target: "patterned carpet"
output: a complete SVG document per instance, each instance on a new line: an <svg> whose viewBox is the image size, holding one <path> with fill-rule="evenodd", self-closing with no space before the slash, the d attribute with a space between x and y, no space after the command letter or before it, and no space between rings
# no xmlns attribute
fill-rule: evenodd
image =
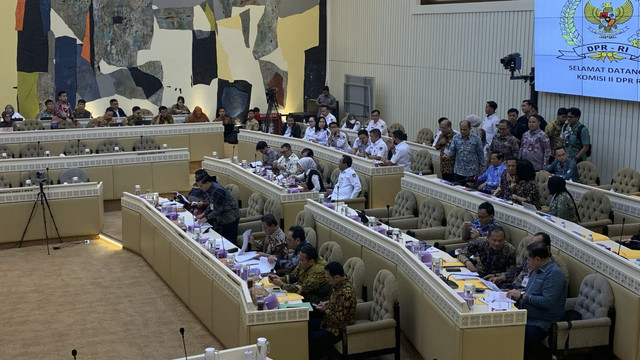
<svg viewBox="0 0 640 360"><path fill-rule="evenodd" d="M202 353L207 346L222 347L210 333L141 257L103 240L97 240L90 243L65 243L62 249L53 251L47 257L46 246L39 245L0 251L0 309L0 357L4 359L71 359L71 349L77 349L79 359L173 359L184 355L179 328L184 327L188 355Z"/></svg>

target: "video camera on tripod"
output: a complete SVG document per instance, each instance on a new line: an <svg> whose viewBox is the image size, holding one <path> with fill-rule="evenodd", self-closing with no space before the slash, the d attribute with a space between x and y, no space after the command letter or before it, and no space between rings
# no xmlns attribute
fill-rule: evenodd
<svg viewBox="0 0 640 360"><path fill-rule="evenodd" d="M36 173L36 177L35 181L39 184L45 184L47 180L47 179L45 176L45 175L44 171L37 171Z"/></svg>
<svg viewBox="0 0 640 360"><path fill-rule="evenodd" d="M268 89L265 91L266 99L268 104L277 104L277 100L276 95L277 90L274 88L270 88L272 89Z"/></svg>

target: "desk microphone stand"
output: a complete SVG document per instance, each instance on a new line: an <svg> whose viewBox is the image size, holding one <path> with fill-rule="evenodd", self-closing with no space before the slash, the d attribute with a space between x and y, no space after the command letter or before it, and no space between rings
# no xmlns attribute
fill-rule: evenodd
<svg viewBox="0 0 640 360"><path fill-rule="evenodd" d="M43 183L47 180L41 179L36 179L39 183L39 193L34 201L30 215L28 221L22 234L20 242L18 247L20 248L23 243L26 233L33 218L38 202L40 202L42 212L44 229L47 246L47 254L50 255L49 242L49 238L47 228L47 222L45 210L45 204L48 211L56 232L59 241L62 245L61 237L57 226L49 203L44 190Z"/></svg>

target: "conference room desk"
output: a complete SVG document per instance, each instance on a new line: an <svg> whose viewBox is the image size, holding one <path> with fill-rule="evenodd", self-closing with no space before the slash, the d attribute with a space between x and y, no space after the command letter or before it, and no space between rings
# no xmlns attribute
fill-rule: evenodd
<svg viewBox="0 0 640 360"><path fill-rule="evenodd" d="M145 200L126 192L121 199L122 209L122 239L123 247L142 256L184 303L226 348L255 344L258 337L266 337L271 343L271 358L292 358L293 353L297 359L306 360L308 351L307 331L308 309L301 308L260 311L256 310L245 282L192 238L190 233L185 232ZM202 236L217 238L221 237L212 230Z"/></svg>
<svg viewBox="0 0 640 360"><path fill-rule="evenodd" d="M404 241L412 239L403 233L403 243L396 242L372 228L339 214L334 210L310 200L304 209L313 215L318 239L318 247L329 241L336 241L341 247L344 261L352 257L359 257L364 261L365 267L364 284L368 284L368 298L372 299L372 285L379 270L386 269L392 272L397 280L401 329L425 359L477 359L479 354L491 354L491 359L501 359L510 360L522 358L524 342L524 329L526 321L526 311L517 309L506 311L488 312L486 306L475 306L471 312L464 299L457 294L462 288L454 290L449 287L404 246Z"/></svg>
<svg viewBox="0 0 640 360"><path fill-rule="evenodd" d="M64 152L65 147L69 141L84 141L90 149L94 150L101 141L107 139L117 139L123 146L124 150L131 151L135 142L142 137L153 137L161 148L164 143L170 148L187 148L193 161L199 161L203 156L211 155L214 150L221 154L224 153L223 125L215 123L189 123L187 124L157 125L151 126L129 126L94 128L82 128L36 131L17 131L6 133L0 133L0 145L7 145L13 152L16 158L20 156L21 150L27 143L40 143L45 149L50 151L51 155L58 155Z"/></svg>
<svg viewBox="0 0 640 360"><path fill-rule="evenodd" d="M180 124L185 123L186 119L189 115L172 115L175 124ZM76 120L81 124L82 128L86 128L86 127L91 119L89 118L84 118ZM46 130L50 129L51 125L51 120L40 120ZM155 116L144 116L144 121L152 121ZM121 123L127 118L114 118L116 122Z"/></svg>
<svg viewBox="0 0 640 360"><path fill-rule="evenodd" d="M341 157L347 153L297 138L290 138L277 135L241 129L237 139L239 148L238 155L240 161L244 159L250 162L262 159L261 154L254 149L258 141L264 141L278 152L283 143L290 143L293 151L299 154L302 149L309 148L313 150L315 159L333 164L337 167ZM375 208L384 207L388 204L393 204L395 196L400 189L400 179L403 174L403 168L398 166L375 166L374 161L352 155L353 162L352 168L368 182L368 194L366 208Z"/></svg>
<svg viewBox="0 0 640 360"><path fill-rule="evenodd" d="M103 184L96 182L46 186L44 190L61 237L96 235L100 233L103 225ZM28 220L35 201L39 192L39 186L0 189L0 228L2 232L0 243L6 243L19 242ZM24 241L45 239L44 226L40 201L38 203L24 239ZM58 241L56 232L45 205L48 235L52 244Z"/></svg>
<svg viewBox="0 0 640 360"><path fill-rule="evenodd" d="M587 238L590 231L575 224L567 224L564 229L560 222L527 210L518 205L512 205L497 199L485 196L478 192L465 191L460 186L452 186L442 182L434 176L426 177L406 173L402 181L402 188L414 192L419 203L427 197L435 198L448 206L460 207L474 213L482 202L488 201L495 207L495 219L504 225L523 230L530 234L544 232L550 235L553 247L557 249L566 263L569 271L569 297L577 296L583 278L590 273L600 273L608 279L614 293L617 316L615 325L614 354L621 359L640 359L640 352L638 340L640 336L640 267L636 266L633 260L626 259L599 245L597 241L591 242ZM511 238L514 246L521 240ZM595 233L594 238L600 237Z"/></svg>
<svg viewBox="0 0 640 360"><path fill-rule="evenodd" d="M81 168L87 173L89 180L103 183L104 200L119 199L124 191L133 191L136 184L141 185L142 192L148 189L162 193L190 189L189 176L189 164L190 156L187 148L162 150L110 153L69 156L57 156L30 158L4 159L0 160L0 174L8 178L14 186L18 186L29 172L36 171L43 171L50 181L57 183L61 173L67 168Z"/></svg>
<svg viewBox="0 0 640 360"><path fill-rule="evenodd" d="M434 168L434 174L438 174L440 171L440 151L435 149L431 144L422 144L414 142L407 140L406 142L409 147L411 156L422 150L427 150L431 155ZM357 132L350 130L346 130L342 130L347 135L351 144L357 137Z"/></svg>
<svg viewBox="0 0 640 360"><path fill-rule="evenodd" d="M603 193L610 200L613 212L614 212L616 223L621 223L621 218L625 217L627 223L632 222L640 222L640 197L623 194L583 184L572 182L567 182L567 189L572 195L576 203L579 201L581 196L587 191L594 190Z"/></svg>
<svg viewBox="0 0 640 360"><path fill-rule="evenodd" d="M243 206L247 204L250 196L255 192L261 193L265 201L268 199L275 199L281 204L282 212L282 218L284 221L284 230L295 224L297 213L303 210L307 199L312 199L317 200L319 195L318 192L306 192L290 193L287 189L252 172L252 169L246 169L241 166L233 164L230 159L218 159L209 157L205 157L202 163L202 168L208 170L209 174L217 176L217 182L223 185L236 184L240 189L240 196Z"/></svg>

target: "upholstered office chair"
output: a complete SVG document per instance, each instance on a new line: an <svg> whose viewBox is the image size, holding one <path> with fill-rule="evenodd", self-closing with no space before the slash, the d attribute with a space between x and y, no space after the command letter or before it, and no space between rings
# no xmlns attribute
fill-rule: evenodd
<svg viewBox="0 0 640 360"><path fill-rule="evenodd" d="M60 176L58 183L62 184L66 183L71 184L73 181L73 177L77 177L79 182L89 182L89 177L86 172L82 169L78 168L70 168L63 171Z"/></svg>
<svg viewBox="0 0 640 360"><path fill-rule="evenodd" d="M36 119L28 119L30 120L25 120L19 123L18 127L18 131L27 131L40 130L44 130L44 127L41 121Z"/></svg>
<svg viewBox="0 0 640 360"><path fill-rule="evenodd" d="M611 224L605 226L605 235L606 235L613 239L619 239L620 236L627 238L640 233L640 223L626 223L623 228L621 224Z"/></svg>
<svg viewBox="0 0 640 360"><path fill-rule="evenodd" d="M353 199L337 199L341 202L348 204L350 208L361 210L365 208L365 206L369 190L369 184L365 178L359 174L358 175L361 184L361 188L359 196ZM335 168L331 175L331 184L333 185L337 184L338 178L340 171L338 168Z"/></svg>
<svg viewBox="0 0 640 360"><path fill-rule="evenodd" d="M6 153L7 158L14 158L14 153L12 149L8 146L4 144L0 144L0 154Z"/></svg>
<svg viewBox="0 0 640 360"><path fill-rule="evenodd" d="M433 173L433 166L431 154L426 150L421 150L414 154L411 158L411 169L412 173L417 174L428 175Z"/></svg>
<svg viewBox="0 0 640 360"><path fill-rule="evenodd" d="M351 283L355 292L359 303L366 301L367 293L367 289L364 285L365 266L364 262L361 258L357 257L353 257L344 262L344 271L346 276Z"/></svg>
<svg viewBox="0 0 640 360"><path fill-rule="evenodd" d="M87 122L86 128L94 128L95 126L95 120L96 119L92 118Z"/></svg>
<svg viewBox="0 0 640 360"><path fill-rule="evenodd" d="M462 239L461 233L464 222L472 222L475 216L468 211L461 208L453 208L446 217L446 224L445 228L439 227L423 229L416 232L416 238L427 241L428 245L434 245L437 241L440 246L444 247L448 252L461 247L467 244Z"/></svg>
<svg viewBox="0 0 640 360"><path fill-rule="evenodd" d="M540 197L540 203L542 204L541 211L545 212L548 211L549 207L550 196L547 184L549 176L540 171L536 173L535 180L539 191Z"/></svg>
<svg viewBox="0 0 640 360"><path fill-rule="evenodd" d="M265 200L259 192L255 192L248 198L248 207L240 209L241 213L240 223L260 220L263 215L264 206Z"/></svg>
<svg viewBox="0 0 640 360"><path fill-rule="evenodd" d="M577 166L581 183L586 185L595 186L600 185L600 181L598 169L597 169L596 165L591 162L587 161L583 161L579 163L578 162Z"/></svg>
<svg viewBox="0 0 640 360"><path fill-rule="evenodd" d="M400 130L405 133L405 129L403 125L399 123L393 123L388 126L388 132L389 136L393 136L392 135L395 130Z"/></svg>
<svg viewBox="0 0 640 360"><path fill-rule="evenodd" d="M82 128L82 124L78 121L74 121L70 122L66 121L62 121L58 124L58 128L61 129L65 129Z"/></svg>
<svg viewBox="0 0 640 360"><path fill-rule="evenodd" d="M0 188L11 188L12 186L11 182L8 178L3 175L0 175Z"/></svg>
<svg viewBox="0 0 640 360"><path fill-rule="evenodd" d="M333 163L327 162L323 160L319 161L321 162L323 168L322 173L324 184L325 182L325 187L330 187L333 185L332 180L332 176L336 169L337 169L337 165ZM337 180L337 177L334 179Z"/></svg>
<svg viewBox="0 0 640 360"><path fill-rule="evenodd" d="M47 150L42 144L34 143L28 143L22 147L20 157L23 158L41 157L45 156L45 151Z"/></svg>
<svg viewBox="0 0 640 360"><path fill-rule="evenodd" d="M430 146L433 144L434 136L434 135L433 131L429 128L423 128L419 130L419 131L416 138L416 143L422 144Z"/></svg>
<svg viewBox="0 0 640 360"><path fill-rule="evenodd" d="M422 229L431 229L439 227L444 229L445 219L445 211L441 202L433 198L426 198L420 205L417 218L410 218L394 220L391 220L390 226L399 228L403 230L409 230L414 232L418 237Z"/></svg>
<svg viewBox="0 0 640 360"><path fill-rule="evenodd" d="M241 201L239 197L240 197L240 191L239 187L235 184L227 184L225 187L231 194L236 201L238 208L241 208Z"/></svg>
<svg viewBox="0 0 640 360"><path fill-rule="evenodd" d="M401 219L414 218L418 216L417 207L417 202L415 196L412 192L403 189L398 192L395 197L394 202L390 209L384 208L366 209L365 212L367 216L375 216L376 218L386 222L389 215L391 220L397 220Z"/></svg>
<svg viewBox="0 0 640 360"><path fill-rule="evenodd" d="M318 251L318 254L322 257L328 262L336 261L337 262L342 262L342 250L339 244L333 241L330 241L323 244Z"/></svg>
<svg viewBox="0 0 640 360"><path fill-rule="evenodd" d="M373 283L373 300L357 304L355 324L347 326L343 331L342 340L335 345L336 349L341 353L343 358L348 358L352 354L364 355L364 353L393 353L395 360L400 360L400 324L397 286L395 276L389 270L383 269L378 272Z"/></svg>
<svg viewBox="0 0 640 360"><path fill-rule="evenodd" d="M154 114L151 110L143 108L142 110L141 108L141 114L143 117L147 117L149 116L153 117L154 115Z"/></svg>
<svg viewBox="0 0 640 360"><path fill-rule="evenodd" d="M304 229L306 241L310 244L315 248L317 248L317 235L314 229L310 227L305 227L302 229Z"/></svg>
<svg viewBox="0 0 640 360"><path fill-rule="evenodd" d="M155 139L156 138L150 137L140 137L134 142L132 151L136 151L157 150L160 148Z"/></svg>
<svg viewBox="0 0 640 360"><path fill-rule="evenodd" d="M598 233L603 233L605 226L612 224L611 217L612 206L610 201L604 192L596 190L591 190L582 194L578 203L578 212L580 216L581 223L579 225Z"/></svg>
<svg viewBox="0 0 640 360"><path fill-rule="evenodd" d="M251 228L253 237L257 239L262 239L265 237L265 233L263 231L260 219L254 221L249 221L244 223L240 223L238 227L238 236L237 240L240 245L243 241L242 237L242 233L247 230ZM276 219L279 219L281 228L283 227L282 216L282 208L279 200L272 199L270 198L265 201L263 210L263 214L273 214Z"/></svg>
<svg viewBox="0 0 640 360"><path fill-rule="evenodd" d="M624 168L617 171L614 175L610 185L602 185L598 187L608 190L612 190L618 193L630 195L640 195L640 173L633 169L629 168Z"/></svg>
<svg viewBox="0 0 640 360"><path fill-rule="evenodd" d="M115 153L116 152L115 148L118 147L119 151L124 151L124 148L120 142L116 139L110 138L112 139L106 139L101 141L98 145L95 152L97 154L111 153Z"/></svg>
<svg viewBox="0 0 640 360"><path fill-rule="evenodd" d="M296 225L304 228L308 227L316 229L315 228L315 219L314 219L312 214L303 210L299 212L298 212L296 216Z"/></svg>
<svg viewBox="0 0 640 360"><path fill-rule="evenodd" d="M589 274L582 280L578 297L568 298L565 304L565 310L573 310L579 312L583 319L571 321L571 325L566 321L557 322L552 324L549 337L542 342L555 353L561 349L571 349L601 347L608 347L609 353L613 352L613 337L615 325L615 310L614 306L615 300L613 291L607 279L599 274Z"/></svg>
<svg viewBox="0 0 640 360"><path fill-rule="evenodd" d="M86 149L88 149L87 143L81 140L71 140L65 145L64 154L68 156L77 155L84 155L86 150ZM92 151L89 148L90 152Z"/></svg>

